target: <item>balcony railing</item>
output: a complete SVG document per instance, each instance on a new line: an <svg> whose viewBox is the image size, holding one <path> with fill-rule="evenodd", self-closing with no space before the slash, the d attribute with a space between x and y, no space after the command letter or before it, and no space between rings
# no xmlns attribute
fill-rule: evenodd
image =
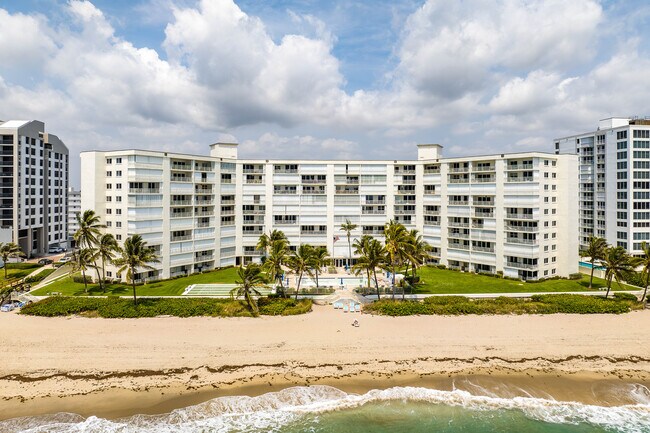
<svg viewBox="0 0 650 433"><path fill-rule="evenodd" d="M506 216L507 219L525 219L530 220L534 219L534 215L533 214L511 213L507 213Z"/></svg>
<svg viewBox="0 0 650 433"><path fill-rule="evenodd" d="M508 177L506 180L506 182L511 183L517 183L530 182L534 182L534 178L532 177Z"/></svg>
<svg viewBox="0 0 650 433"><path fill-rule="evenodd" d="M215 214L214 211L200 211L195 213L195 216L199 217L206 216L212 216Z"/></svg>
<svg viewBox="0 0 650 433"><path fill-rule="evenodd" d="M174 219L179 218L185 218L192 217L192 212L186 212L182 213L171 213L170 218Z"/></svg>
<svg viewBox="0 0 650 433"><path fill-rule="evenodd" d="M424 216L425 215L437 216L440 215L440 211L438 210L426 210L425 208L424 212Z"/></svg>
<svg viewBox="0 0 650 433"><path fill-rule="evenodd" d="M533 169L533 164L515 164L511 165L507 165L507 170L529 170Z"/></svg>
<svg viewBox="0 0 650 433"><path fill-rule="evenodd" d="M478 207L494 207L495 205L495 201L473 201L473 206Z"/></svg>
<svg viewBox="0 0 650 433"><path fill-rule="evenodd" d="M129 188L129 193L138 194L160 194L161 190L158 188Z"/></svg>
<svg viewBox="0 0 650 433"><path fill-rule="evenodd" d="M247 169L246 168L242 170L244 174L262 174L264 173L264 169L263 168L259 168Z"/></svg>
<svg viewBox="0 0 650 433"><path fill-rule="evenodd" d="M496 171L496 170L495 166L477 166L472 168L472 170L476 172L489 172Z"/></svg>
<svg viewBox="0 0 650 433"><path fill-rule="evenodd" d="M519 262L511 261L507 261L506 264L507 267L510 267L524 269L534 269L538 268L538 264L527 264Z"/></svg>
<svg viewBox="0 0 650 433"><path fill-rule="evenodd" d="M494 253L496 248L492 247L474 246L472 248L473 251L479 252L483 252Z"/></svg>
<svg viewBox="0 0 650 433"><path fill-rule="evenodd" d="M456 227L467 228L471 225L469 223L463 222L449 221L448 224L449 227Z"/></svg>
<svg viewBox="0 0 650 433"><path fill-rule="evenodd" d="M452 238L456 238L469 239L469 233L462 233L458 232L454 233L455 232L449 232L448 235L448 237Z"/></svg>
<svg viewBox="0 0 650 433"><path fill-rule="evenodd" d="M171 238L171 242L175 242L182 241L191 240L193 236L189 235L184 235L182 236L172 236Z"/></svg>
<svg viewBox="0 0 650 433"><path fill-rule="evenodd" d="M367 215L385 215L386 213L386 211L385 210L367 209L362 209L362 214Z"/></svg>
<svg viewBox="0 0 650 433"><path fill-rule="evenodd" d="M456 205L465 206L469 206L469 201L459 200L449 200L449 205Z"/></svg>
<svg viewBox="0 0 650 433"><path fill-rule="evenodd" d="M469 183L469 178L450 178L448 183L455 184Z"/></svg>
<svg viewBox="0 0 650 433"><path fill-rule="evenodd" d="M510 237L506 237L506 243L516 244L531 245L537 245L539 240L535 239L527 239Z"/></svg>
<svg viewBox="0 0 650 433"><path fill-rule="evenodd" d="M449 173L468 173L469 171L469 167L449 167Z"/></svg>
<svg viewBox="0 0 650 433"><path fill-rule="evenodd" d="M415 199L406 199L396 198L395 200L395 204L415 204Z"/></svg>
<svg viewBox="0 0 650 433"><path fill-rule="evenodd" d="M530 232L538 232L540 227L536 226L524 226L510 225L506 225L504 229L509 231Z"/></svg>
<svg viewBox="0 0 650 433"><path fill-rule="evenodd" d="M394 212L395 215L411 215L415 214L415 210L399 209L395 209Z"/></svg>
<svg viewBox="0 0 650 433"><path fill-rule="evenodd" d="M192 200L174 200L170 202L171 206L185 206L192 205Z"/></svg>
<svg viewBox="0 0 650 433"><path fill-rule="evenodd" d="M362 230L362 234L375 235L379 235L383 236L384 234L384 230Z"/></svg>
<svg viewBox="0 0 650 433"><path fill-rule="evenodd" d="M327 231L311 230L301 230L301 235L326 235L327 233Z"/></svg>
<svg viewBox="0 0 650 433"><path fill-rule="evenodd" d="M455 243L449 243L448 246L448 248L454 249L469 250L470 248L471 247L467 244Z"/></svg>

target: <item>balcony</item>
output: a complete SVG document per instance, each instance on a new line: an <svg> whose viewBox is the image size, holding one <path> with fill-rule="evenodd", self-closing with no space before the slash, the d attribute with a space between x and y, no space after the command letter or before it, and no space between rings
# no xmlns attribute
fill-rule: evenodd
<svg viewBox="0 0 650 433"><path fill-rule="evenodd" d="M491 176L487 177L475 177L473 180L474 183L495 183L496 181L496 177L494 176Z"/></svg>
<svg viewBox="0 0 650 433"><path fill-rule="evenodd" d="M425 208L424 213L424 215L439 216L440 214L440 210L426 210Z"/></svg>
<svg viewBox="0 0 650 433"><path fill-rule="evenodd" d="M212 222L197 222L195 225L196 228L206 228L214 226L214 223Z"/></svg>
<svg viewBox="0 0 650 433"><path fill-rule="evenodd" d="M371 230L363 229L362 232L362 234L366 235L377 235L382 236L384 235L384 231L383 229L379 230L374 230L376 229Z"/></svg>
<svg viewBox="0 0 650 433"><path fill-rule="evenodd" d="M301 235L303 235L312 236L310 235L316 236L327 235L327 231L313 230L301 230Z"/></svg>
<svg viewBox="0 0 650 433"><path fill-rule="evenodd" d="M469 244L455 243L449 243L448 246L449 249L456 249L465 250L469 250L470 248Z"/></svg>
<svg viewBox="0 0 650 433"><path fill-rule="evenodd" d="M384 210L376 209L368 209L364 208L363 210L362 208L362 214L365 215L385 215L386 213L385 208Z"/></svg>
<svg viewBox="0 0 650 433"><path fill-rule="evenodd" d="M469 233L453 232L450 231L448 234L449 239L450 238L454 238L469 239L470 236Z"/></svg>
<svg viewBox="0 0 650 433"><path fill-rule="evenodd" d="M191 206L192 204L192 200L172 200L170 204L172 206Z"/></svg>
<svg viewBox="0 0 650 433"><path fill-rule="evenodd" d="M359 192L358 188L342 188L336 187L335 194L346 195L358 194Z"/></svg>
<svg viewBox="0 0 650 433"><path fill-rule="evenodd" d="M492 172L496 171L496 167L494 166L477 166L472 168L472 170L475 172Z"/></svg>
<svg viewBox="0 0 650 433"><path fill-rule="evenodd" d="M132 194L160 194L161 192L160 188L129 188L129 193Z"/></svg>
<svg viewBox="0 0 650 433"><path fill-rule="evenodd" d="M522 177L508 177L506 180L507 183L519 183L530 182L534 182L534 177L524 176Z"/></svg>
<svg viewBox="0 0 650 433"><path fill-rule="evenodd" d="M223 209L220 211L220 215L227 216L236 214L234 209ZM197 216L199 216L198 214Z"/></svg>
<svg viewBox="0 0 650 433"><path fill-rule="evenodd" d="M469 183L469 178L450 178L448 182L448 183L453 184L462 184Z"/></svg>
<svg viewBox="0 0 650 433"><path fill-rule="evenodd" d="M235 221L233 220L228 220L224 221L222 220L220 224L223 227L229 226L233 226L235 225Z"/></svg>
<svg viewBox="0 0 650 433"><path fill-rule="evenodd" d="M214 216L214 211L197 211L199 212L195 212L195 216L197 217L210 216ZM222 211L222 215L224 214Z"/></svg>
<svg viewBox="0 0 650 433"><path fill-rule="evenodd" d="M394 214L397 215L413 215L415 214L415 210L403 209L396 208L398 209L394 209ZM386 212L381 212L384 213Z"/></svg>
<svg viewBox="0 0 650 433"><path fill-rule="evenodd" d="M467 228L471 225L470 224L465 222L449 221L448 224L449 227L454 227Z"/></svg>
<svg viewBox="0 0 650 433"><path fill-rule="evenodd" d="M505 230L509 231L528 232L536 232L540 231L538 226L521 226L505 224Z"/></svg>
<svg viewBox="0 0 650 433"><path fill-rule="evenodd" d="M539 240L535 239L529 239L510 237L506 237L506 238L505 242L508 243L512 244L533 245L537 245Z"/></svg>
<svg viewBox="0 0 650 433"><path fill-rule="evenodd" d="M530 220L534 219L534 215L533 214L523 213L507 213L506 216L507 219L521 219Z"/></svg>
<svg viewBox="0 0 650 433"><path fill-rule="evenodd" d="M212 171L212 167L211 164L195 164L195 170L197 171L201 171L208 172Z"/></svg>
<svg viewBox="0 0 650 433"><path fill-rule="evenodd" d="M192 182L192 178L188 176L174 176L170 178L171 183L172 182L185 183L190 183Z"/></svg>
<svg viewBox="0 0 650 433"><path fill-rule="evenodd" d="M469 167L449 167L448 171L450 172L448 173L468 173L469 171Z"/></svg>
<svg viewBox="0 0 650 433"><path fill-rule="evenodd" d="M220 203L223 204L234 204L235 202L235 200L233 199L221 199ZM208 201L197 201L197 203L203 203ZM209 201L212 202L212 200Z"/></svg>
<svg viewBox="0 0 650 433"><path fill-rule="evenodd" d="M264 173L264 169L262 168L244 168L243 171L244 174L262 174Z"/></svg>
<svg viewBox="0 0 650 433"><path fill-rule="evenodd" d="M192 171L192 166L190 163L172 162L171 165L171 170L186 171Z"/></svg>
<svg viewBox="0 0 650 433"><path fill-rule="evenodd" d="M415 204L415 199L410 199L396 198L395 200L395 204Z"/></svg>
<svg viewBox="0 0 650 433"><path fill-rule="evenodd" d="M197 200L195 204L198 206L207 206L212 205L214 204L214 200L210 199L206 200ZM234 204L234 202L230 204Z"/></svg>
<svg viewBox="0 0 650 433"><path fill-rule="evenodd" d="M495 205L495 201L491 200L492 201L473 201L473 206L478 207L494 207Z"/></svg>
<svg viewBox="0 0 650 433"><path fill-rule="evenodd" d="M510 171L517 170L532 170L533 168L533 164L526 164L520 163L522 164L513 164L507 165L507 166L506 170Z"/></svg>
<svg viewBox="0 0 650 433"><path fill-rule="evenodd" d="M192 239L192 236L190 235L184 235L180 236L172 236L171 238L171 242L188 241Z"/></svg>
<svg viewBox="0 0 650 433"><path fill-rule="evenodd" d="M174 212L170 214L170 218L173 219L184 218L188 218L192 217L192 212Z"/></svg>
<svg viewBox="0 0 650 433"><path fill-rule="evenodd" d="M507 261L506 264L507 268L508 267L523 269L536 269L538 268L538 264L528 264L519 262L511 261Z"/></svg>
<svg viewBox="0 0 650 433"><path fill-rule="evenodd" d="M427 169L425 167L424 173L425 175L430 174L440 174L440 169L438 166L437 168Z"/></svg>
<svg viewBox="0 0 650 433"><path fill-rule="evenodd" d="M469 206L469 201L465 200L449 200L449 205L454 206Z"/></svg>
<svg viewBox="0 0 650 433"><path fill-rule="evenodd" d="M494 253L496 248L492 247L474 246L472 246L472 250L476 252L481 252Z"/></svg>

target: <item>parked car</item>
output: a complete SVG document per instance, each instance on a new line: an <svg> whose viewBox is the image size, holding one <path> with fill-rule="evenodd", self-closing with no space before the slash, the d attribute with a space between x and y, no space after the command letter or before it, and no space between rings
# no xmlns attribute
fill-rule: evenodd
<svg viewBox="0 0 650 433"><path fill-rule="evenodd" d="M53 262L53 260L44 258L38 261L38 264L42 265L46 265L54 263Z"/></svg>
<svg viewBox="0 0 650 433"><path fill-rule="evenodd" d="M60 260L58 261L61 263L66 263L72 260L72 258L70 257L64 257Z"/></svg>
<svg viewBox="0 0 650 433"><path fill-rule="evenodd" d="M64 249L60 247L50 247L48 251L49 254L55 254L59 253L64 252Z"/></svg>
<svg viewBox="0 0 650 433"><path fill-rule="evenodd" d="M15 307L13 303L9 303L1 306L0 309L1 312L8 312L13 311Z"/></svg>

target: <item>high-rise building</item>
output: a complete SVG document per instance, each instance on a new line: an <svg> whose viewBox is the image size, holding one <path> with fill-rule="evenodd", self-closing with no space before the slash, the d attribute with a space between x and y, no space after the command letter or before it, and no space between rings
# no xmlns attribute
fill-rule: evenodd
<svg viewBox="0 0 650 433"><path fill-rule="evenodd" d="M164 278L260 260L263 253L255 249L260 235L278 229L284 232L294 248L301 243L326 246L339 266L345 263L349 253L346 236L340 227L347 219L357 225L352 240L368 234L383 240L384 223L392 219L420 232L433 249L433 262L466 271L493 273L524 279L536 279L568 275L578 271L577 156L534 152L442 159L440 145L418 145L418 160L365 161L303 160L238 160L236 144L218 143L211 145L211 156L197 156L174 153L134 150L85 152L81 154L84 185L81 209L94 209L121 243L132 234L139 234L156 249L162 260L155 270L139 276L143 278Z"/></svg>
<svg viewBox="0 0 650 433"><path fill-rule="evenodd" d="M579 158L579 238L581 247L586 247L591 236L605 238L609 244L626 248L632 254L640 254L641 243L645 241L650 242L650 120L634 118L609 118L600 121L597 130L554 140L556 154L576 153Z"/></svg>
<svg viewBox="0 0 650 433"><path fill-rule="evenodd" d="M17 243L28 256L45 253L50 246L58 246L64 244L67 238L68 149L57 136L45 132L44 123L39 121L24 121L12 120L0 123L0 228L4 233L2 237Z"/></svg>
<svg viewBox="0 0 650 433"><path fill-rule="evenodd" d="M68 246L70 247L74 246L74 241L73 237L76 232L79 228L76 217L79 212L81 212L81 191L77 191L72 187L68 187L68 234L67 238Z"/></svg>

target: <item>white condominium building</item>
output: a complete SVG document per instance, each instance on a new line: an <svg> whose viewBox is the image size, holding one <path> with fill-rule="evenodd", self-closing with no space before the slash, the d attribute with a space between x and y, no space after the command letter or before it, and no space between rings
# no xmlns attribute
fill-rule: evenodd
<svg viewBox="0 0 650 433"><path fill-rule="evenodd" d="M74 245L74 241L73 237L76 232L79 228L76 218L77 214L81 212L81 192L76 190L72 187L69 187L68 192L68 245L70 246Z"/></svg>
<svg viewBox="0 0 650 433"><path fill-rule="evenodd" d="M27 256L45 253L50 246L66 245L67 237L68 149L60 139L54 135L44 132L44 123L39 121L24 121L13 120L0 123L0 231L2 240L16 242Z"/></svg>
<svg viewBox="0 0 650 433"><path fill-rule="evenodd" d="M579 158L579 186L580 202L579 240L582 247L586 246L591 236L604 237L610 244L624 247L632 254L640 254L641 243L645 241L650 242L650 119L610 118L599 121L598 130L554 140L556 154L576 153Z"/></svg>
<svg viewBox="0 0 650 433"><path fill-rule="evenodd" d="M540 153L525 153L441 159L439 145L419 145L417 161L238 160L236 144L218 143L211 146L211 157L137 150L82 152L82 209L94 209L119 241L138 233L159 252L161 263L141 278L164 278L260 260L262 253L255 249L259 236L274 229L283 230L294 248L301 243L326 246L337 264L342 265L349 254L347 240L340 227L347 219L358 226L352 234L353 240L367 234L383 240L383 227L388 220L394 219L410 229L417 229L434 248L433 262L468 271L498 273L527 280L569 275L578 271L578 227L577 156Z"/></svg>

